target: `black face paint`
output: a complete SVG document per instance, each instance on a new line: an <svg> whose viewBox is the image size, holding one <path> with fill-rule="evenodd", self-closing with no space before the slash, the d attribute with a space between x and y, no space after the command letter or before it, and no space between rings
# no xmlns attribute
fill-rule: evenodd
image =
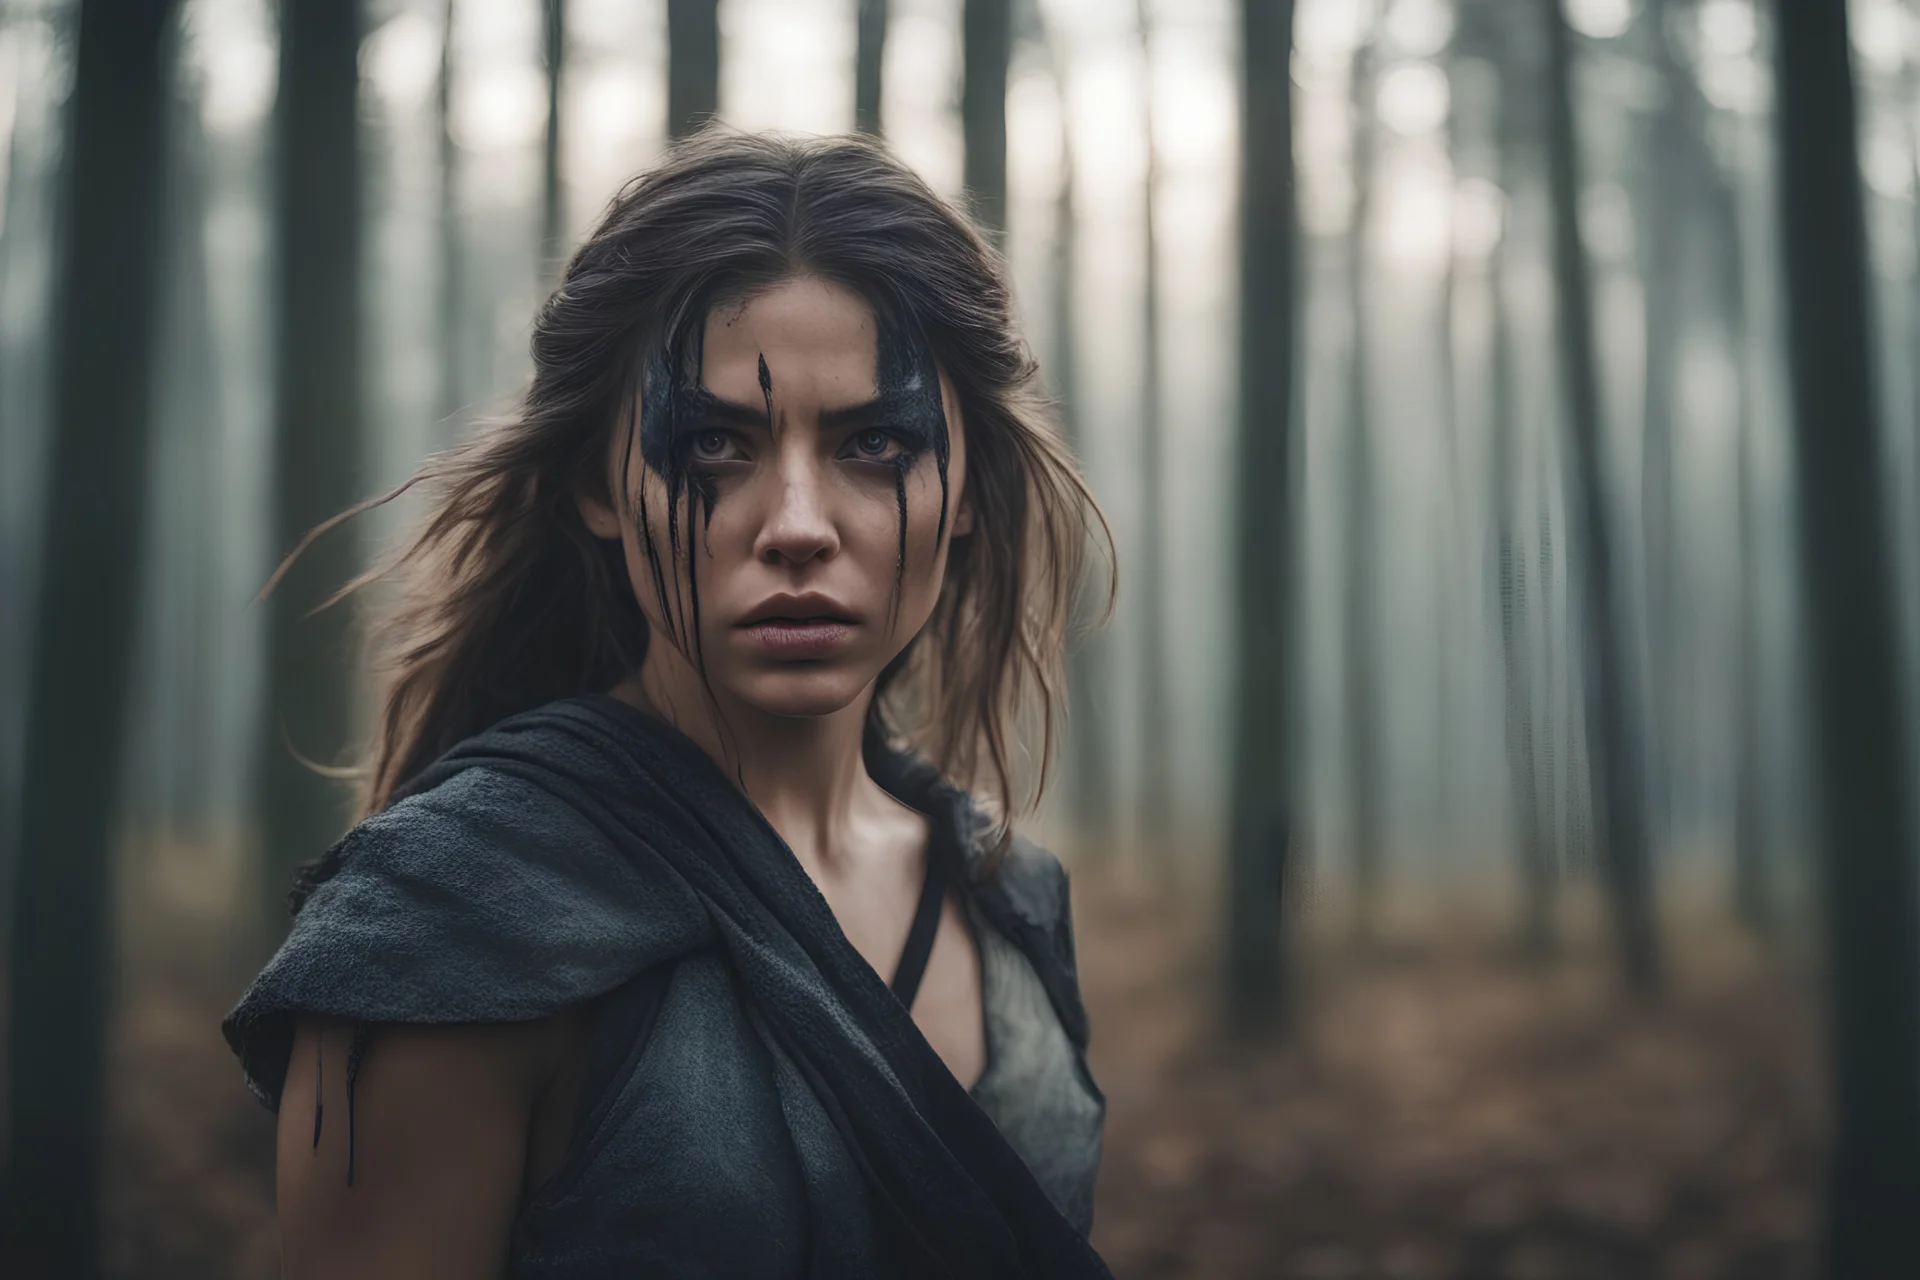
<svg viewBox="0 0 1920 1280"><path fill-rule="evenodd" d="M667 555L663 561L672 565L671 585L649 523L644 484L640 487L638 523L658 598L682 651L690 655L704 675L704 660L699 641L699 598L696 574L695 508L700 508L703 527L709 530L718 494L716 481L690 466L693 443L711 421L718 400L701 383L705 315L688 309L672 324L645 366L639 433L642 459L661 477L667 493ZM948 519L950 442L937 368L930 346L916 328L881 318L876 333L876 396L870 407L873 418L901 447L892 464L898 524L896 571L890 615L896 622L905 569L907 514L906 476L922 453L933 452L942 493L935 547L945 538ZM756 368L770 432L775 424L772 374L762 352ZM684 567L687 610L678 610Z"/></svg>
<svg viewBox="0 0 1920 1280"><path fill-rule="evenodd" d="M640 489L639 527L663 612L678 638L678 647L691 656L704 676L704 657L698 634L699 606L696 566L695 512L698 507L709 529L718 490L712 478L692 471L688 459L694 441L705 424L712 396L700 384L704 334L704 314L673 326L647 363L642 391L640 441L643 461L661 476L667 491L668 562L672 565L671 595L648 517L644 483ZM688 608L680 618L674 606L679 600L683 562Z"/></svg>
<svg viewBox="0 0 1920 1280"><path fill-rule="evenodd" d="M941 488L941 505L936 533L936 549L944 537L948 515L948 467L950 444L937 367L930 348L918 332L884 318L879 321L876 342L876 413L902 447L893 463L898 522L898 544L895 581L890 609L890 628L897 617L906 560L907 499L905 477L920 455L930 450L934 456Z"/></svg>

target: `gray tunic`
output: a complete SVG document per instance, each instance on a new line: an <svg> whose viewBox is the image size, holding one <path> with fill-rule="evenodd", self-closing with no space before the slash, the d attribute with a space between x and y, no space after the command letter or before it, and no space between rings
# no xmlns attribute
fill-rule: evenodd
<svg viewBox="0 0 1920 1280"><path fill-rule="evenodd" d="M870 746L868 768L883 785L962 836L969 914L980 942L989 1066L971 1094L952 1077L895 996L851 946L795 858L727 776L679 734L600 694L526 711L446 753L388 809L357 826L303 884L294 931L223 1025L257 1095L277 1107L296 1017L310 1012L378 1024L513 1021L650 989L647 1034L607 1036L606 1073L560 1171L520 1209L509 1247L511 1277L742 1276L1100 1277L1108 1273L1086 1242L1103 1101L1082 1060L1087 1028L1077 985L1066 875L1051 854L1017 838L992 876L984 876L966 797L911 760ZM354 1053L349 1055L347 1116L351 1148Z"/></svg>
<svg viewBox="0 0 1920 1280"><path fill-rule="evenodd" d="M1024 1160L1060 1212L1084 1232L1091 1228L1095 1179L1101 1152L1104 1101L1057 1017L1047 994L1026 955L972 910L980 954L988 1065L970 1093Z"/></svg>

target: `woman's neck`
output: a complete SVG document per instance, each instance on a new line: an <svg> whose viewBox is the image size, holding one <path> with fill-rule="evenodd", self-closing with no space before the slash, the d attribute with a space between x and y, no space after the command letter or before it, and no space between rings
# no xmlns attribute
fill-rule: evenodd
<svg viewBox="0 0 1920 1280"><path fill-rule="evenodd" d="M640 671L611 689L612 695L682 731L737 781L811 874L838 877L855 869L843 864L870 844L856 836L876 817L902 808L867 774L863 753L864 730L872 695L870 688L848 706L824 716L774 716L717 692L709 693L689 663L670 646L657 645Z"/></svg>

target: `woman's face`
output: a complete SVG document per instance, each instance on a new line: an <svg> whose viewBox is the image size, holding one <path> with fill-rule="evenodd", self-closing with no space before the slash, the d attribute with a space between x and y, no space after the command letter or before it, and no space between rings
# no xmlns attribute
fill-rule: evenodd
<svg viewBox="0 0 1920 1280"><path fill-rule="evenodd" d="M696 669L668 650L685 627L698 641L685 658L702 664L713 694L777 716L821 716L852 704L927 621L940 591L950 537L969 532L963 433L952 388L921 345L878 323L872 307L846 287L805 276L777 283L741 303L715 308L706 318L697 383L667 395L650 382L637 433L614 443L611 492L627 491L621 514L583 500L583 510L595 534L622 537L629 580L655 634L649 660L671 679L697 679Z"/></svg>

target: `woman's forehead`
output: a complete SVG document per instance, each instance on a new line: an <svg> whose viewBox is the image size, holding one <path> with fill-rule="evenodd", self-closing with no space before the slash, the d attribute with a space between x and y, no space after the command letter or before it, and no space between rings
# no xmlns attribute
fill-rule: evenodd
<svg viewBox="0 0 1920 1280"><path fill-rule="evenodd" d="M776 284L741 301L713 308L707 316L702 344L701 385L728 400L757 399L763 394L761 371L763 364L774 395L784 400L804 400L827 404L869 399L876 394L880 333L873 308L853 290L815 277L801 277Z"/></svg>

